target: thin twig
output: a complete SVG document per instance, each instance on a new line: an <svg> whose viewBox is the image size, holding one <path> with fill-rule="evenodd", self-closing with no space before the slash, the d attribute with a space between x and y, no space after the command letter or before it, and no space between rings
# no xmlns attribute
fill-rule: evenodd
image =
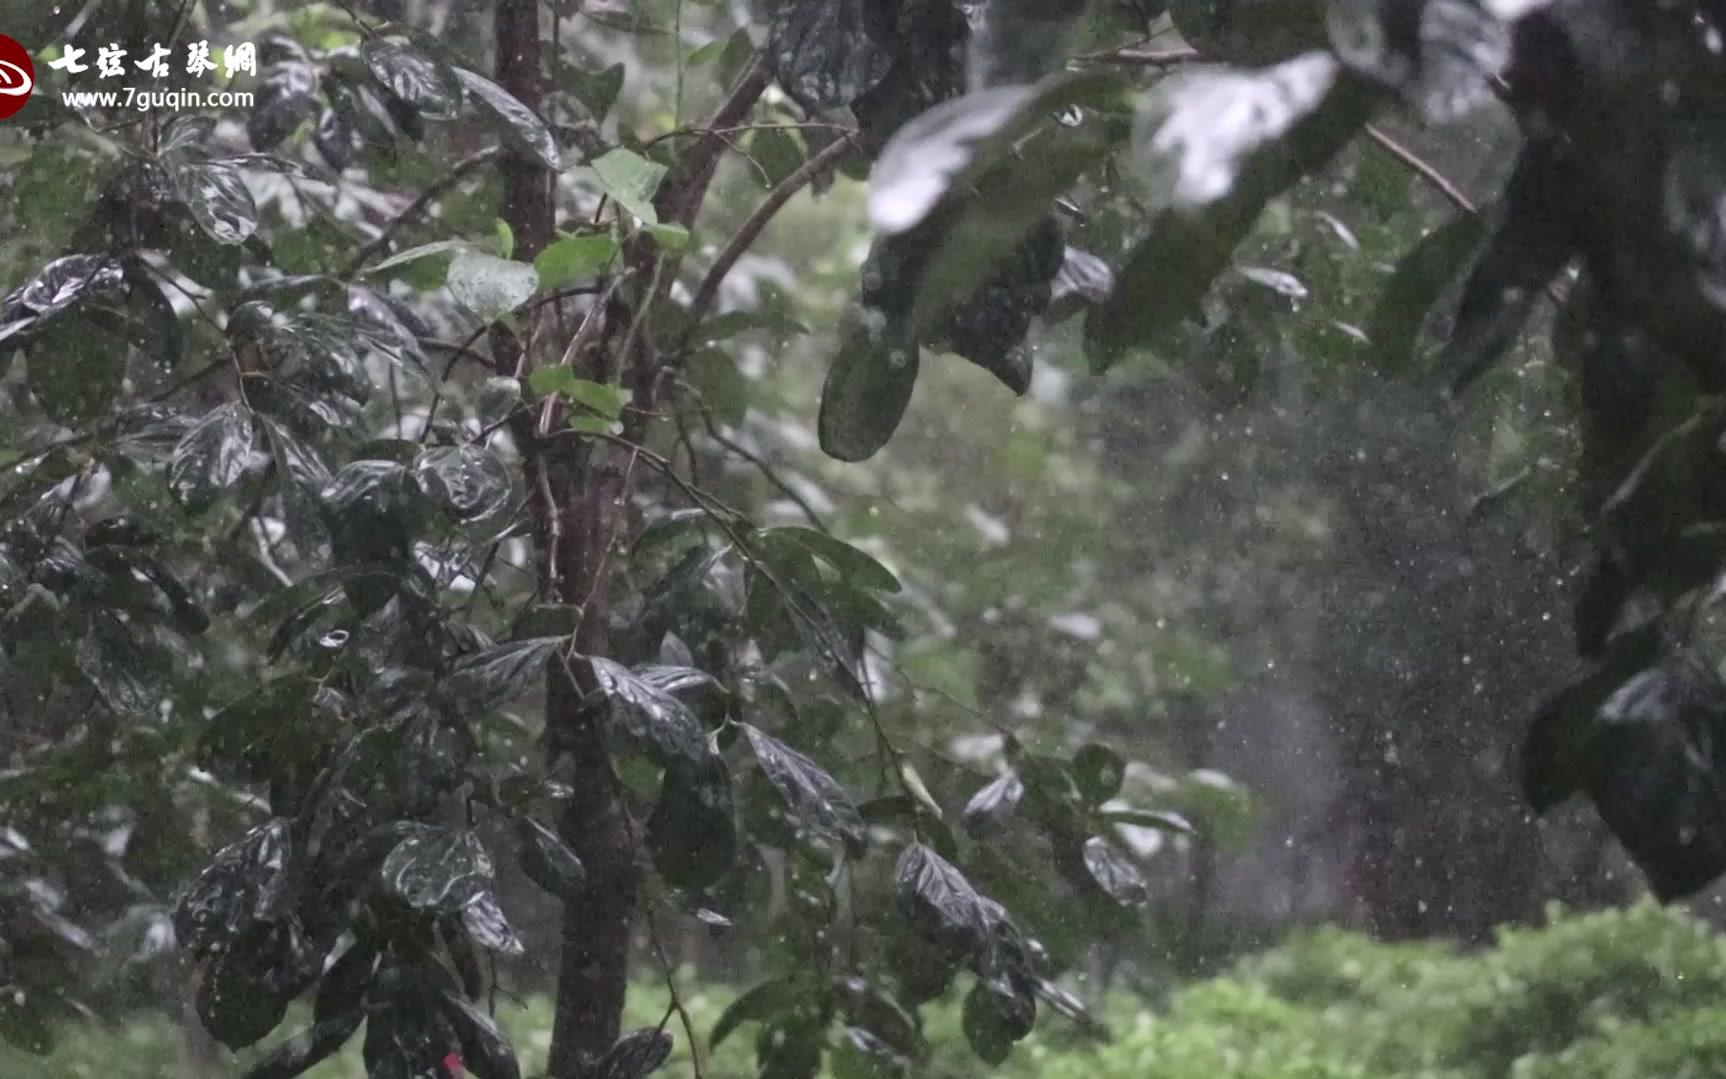
<svg viewBox="0 0 1726 1079"><path fill-rule="evenodd" d="M594 301L576 332L568 343L557 365L575 369L579 360L603 323L604 312L628 273L620 273L609 282L605 289ZM542 408L536 429L537 436L544 437L550 432L553 413L557 399L555 395L548 395Z"/></svg>
<svg viewBox="0 0 1726 1079"><path fill-rule="evenodd" d="M1080 60L1129 66L1165 67L1204 62L1206 58L1196 49L1188 47L1157 50L1130 48L1104 51L1081 56Z"/></svg>
<svg viewBox="0 0 1726 1079"><path fill-rule="evenodd" d="M711 408L702 397L699 390L685 382L680 382L684 389L697 397L697 410L702 418L706 434L724 449L753 465L769 483L794 503L816 529L823 532L829 531L819 515L803 496L778 474L773 465L758 454L721 432Z"/></svg>
<svg viewBox="0 0 1726 1079"><path fill-rule="evenodd" d="M494 160L501 154L501 148L493 146L474 153L456 163L448 172L426 188L410 205L385 224L379 234L354 254L338 276L344 280L356 275L370 259L387 247L396 233L423 214L437 199L451 190L477 168Z"/></svg>
<svg viewBox="0 0 1726 1079"><path fill-rule="evenodd" d="M776 186L736 231L717 257L698 289L688 309L687 322L693 333L712 305L725 278L786 202L855 147L854 135L849 133L808 159Z"/></svg>
<svg viewBox="0 0 1726 1079"><path fill-rule="evenodd" d="M1409 168L1466 214L1473 215L1479 213L1478 207L1458 186L1425 160L1377 127L1369 123L1364 129L1370 139L1397 160Z"/></svg>

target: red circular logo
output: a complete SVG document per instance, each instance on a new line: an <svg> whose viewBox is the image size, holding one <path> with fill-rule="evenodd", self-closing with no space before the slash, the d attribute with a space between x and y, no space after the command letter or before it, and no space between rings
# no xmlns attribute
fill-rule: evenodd
<svg viewBox="0 0 1726 1079"><path fill-rule="evenodd" d="M10 117L20 111L28 101L35 87L35 73L30 54L18 41L0 34L0 120Z"/></svg>

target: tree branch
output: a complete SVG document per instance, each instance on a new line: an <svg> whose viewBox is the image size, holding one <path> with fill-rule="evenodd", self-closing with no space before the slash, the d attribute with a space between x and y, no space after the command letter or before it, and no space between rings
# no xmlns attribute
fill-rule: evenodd
<svg viewBox="0 0 1726 1079"><path fill-rule="evenodd" d="M848 134L809 158L777 185L743 223L718 256L699 287L688 310L687 323L692 334L712 305L725 278L781 208L798 192L855 147L854 133Z"/></svg>
<svg viewBox="0 0 1726 1079"><path fill-rule="evenodd" d="M386 248L397 232L423 214L434 202L452 189L476 169L496 159L502 151L496 146L473 153L455 164L449 172L430 185L415 201L388 222L376 237L357 251L338 275L343 280L352 278L376 255Z"/></svg>

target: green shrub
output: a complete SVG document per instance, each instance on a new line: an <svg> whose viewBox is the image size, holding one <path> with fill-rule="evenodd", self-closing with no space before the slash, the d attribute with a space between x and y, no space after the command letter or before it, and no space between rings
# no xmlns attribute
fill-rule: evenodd
<svg viewBox="0 0 1726 1079"><path fill-rule="evenodd" d="M956 1003L925 1008L923 1019L933 1053L923 1072L939 1079L1480 1079L1695 1079L1726 1075L1726 940L1685 914L1647 905L1577 917L1554 914L1546 928L1506 931L1495 948L1470 955L1439 943L1385 945L1334 928L1310 932L1239 964L1225 976L1178 989L1159 1010L1125 994L1111 995L1100 1008L1114 1035L1106 1043L1090 1039L1058 1019L1047 1020L998 1070L982 1065L965 1047ZM50 1076L71 1079L153 1079L180 1074L173 1025L162 1021L68 1032L57 1055L45 1061L0 1053L0 1076ZM525 1075L542 1068L549 1039L549 1004L537 1000L501 1009L500 1018L522 1052ZM753 1029L746 1026L712 1053L702 1044L707 1079L740 1079L752 1075ZM733 993L728 988L686 989L684 1003L703 1040ZM632 993L629 1026L655 1025L666 1012L667 992L655 982ZM363 1079L354 1046L343 1058L311 1073L313 1079ZM692 1079L685 1040L674 1016L679 1045L667 1079Z"/></svg>

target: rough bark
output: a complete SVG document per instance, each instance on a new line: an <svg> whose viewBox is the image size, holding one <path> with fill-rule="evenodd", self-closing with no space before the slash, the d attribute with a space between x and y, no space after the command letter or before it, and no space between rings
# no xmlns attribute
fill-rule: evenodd
<svg viewBox="0 0 1726 1079"><path fill-rule="evenodd" d="M602 711L583 708L586 674L580 665L555 666L547 685L546 720L548 767L575 791L560 816L559 831L587 867L588 889L579 900L566 905L562 918L558 981L548 1072L559 1079L577 1079L618 1038L627 987L633 921L643 870L628 809L614 777ZM575 649L586 656L607 654L607 551L621 524L626 482L603 446L581 446L571 439L539 438L530 422L514 429L522 444L540 551L540 595L580 610ZM539 110L543 96L543 47L538 0L498 0L495 13L497 82L531 108ZM500 164L505 191L504 216L515 235L517 258L532 259L549 241L554 229L551 175L518 155L507 155ZM500 359L514 359L521 344L502 331L494 341ZM583 377L604 377L600 372L582 370Z"/></svg>

